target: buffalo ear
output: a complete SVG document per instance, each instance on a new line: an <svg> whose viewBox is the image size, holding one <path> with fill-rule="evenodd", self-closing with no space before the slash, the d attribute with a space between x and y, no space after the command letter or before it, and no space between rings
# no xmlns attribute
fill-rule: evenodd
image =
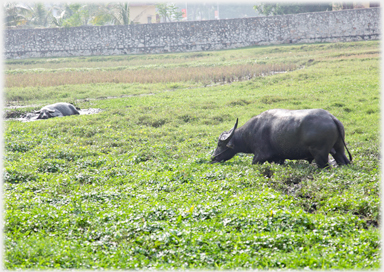
<svg viewBox="0 0 384 272"><path fill-rule="evenodd" d="M223 132L221 135L220 134L219 141L225 144L228 144L231 139L233 136L238 124L238 117L236 121L236 122L233 128L227 132Z"/></svg>
<svg viewBox="0 0 384 272"><path fill-rule="evenodd" d="M56 111L54 110L48 110L49 113L54 113Z"/></svg>

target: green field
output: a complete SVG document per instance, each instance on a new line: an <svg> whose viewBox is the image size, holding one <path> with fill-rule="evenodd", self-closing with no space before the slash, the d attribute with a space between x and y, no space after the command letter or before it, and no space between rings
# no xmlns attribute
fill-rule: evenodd
<svg viewBox="0 0 384 272"><path fill-rule="evenodd" d="M150 55L89 57L15 60L6 60L6 86L5 97L7 105L31 105L27 108L7 109L18 116L52 102L70 102L81 108L99 108L104 110L97 114L64 117L32 122L4 121L4 220L5 268L10 269L215 269L378 269L380 265L380 169L380 89L379 84L380 50L379 41L347 43L267 46L221 51ZM240 154L225 163L209 164L220 133L233 127L237 117L241 126L253 116L272 108L300 109L321 108L329 111L344 124L347 144L354 158L351 165L323 170L305 161L288 161L283 165L272 164L252 165L252 155Z"/></svg>

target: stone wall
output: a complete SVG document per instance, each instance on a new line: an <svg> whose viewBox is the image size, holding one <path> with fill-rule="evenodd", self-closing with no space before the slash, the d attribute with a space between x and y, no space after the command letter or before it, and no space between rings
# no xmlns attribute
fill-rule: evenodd
<svg viewBox="0 0 384 272"><path fill-rule="evenodd" d="M5 30L5 57L9 59L16 58L47 57L76 56L107 55L152 53L182 52L227 49L259 45L298 43L331 42L337 42L367 40L380 40L380 8L370 8L325 12L309 13L267 17L255 17L236 19L182 22L174 23L147 24L123 26L92 26L67 28Z"/></svg>

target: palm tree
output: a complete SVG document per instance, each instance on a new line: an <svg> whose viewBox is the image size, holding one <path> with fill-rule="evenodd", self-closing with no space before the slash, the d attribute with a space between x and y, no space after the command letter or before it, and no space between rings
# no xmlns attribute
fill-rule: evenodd
<svg viewBox="0 0 384 272"><path fill-rule="evenodd" d="M7 26L11 26L26 25L28 21L25 15L28 13L28 8L27 8L22 5L14 3L6 3L5 5L4 3L5 15L5 25Z"/></svg>
<svg viewBox="0 0 384 272"><path fill-rule="evenodd" d="M130 23L129 8L129 3L110 3L108 4L99 6L99 9L92 21L95 24L101 24L101 22L105 22L103 23L109 22L110 24L117 25L127 25Z"/></svg>
<svg viewBox="0 0 384 272"><path fill-rule="evenodd" d="M49 20L47 19L51 17L51 10L47 11L43 3L37 3L32 6L29 6L29 17L30 15L29 23L33 25L46 27L47 25L48 27Z"/></svg>
<svg viewBox="0 0 384 272"><path fill-rule="evenodd" d="M66 4L62 10L59 16L56 16L53 20L53 24L59 26L72 27L79 26L88 25L92 22L94 15L98 9L98 5L92 4L87 4L83 5L79 4Z"/></svg>
<svg viewBox="0 0 384 272"><path fill-rule="evenodd" d="M127 25L130 23L129 20L130 19L129 12L129 3L118 3L120 4L116 4L114 8L117 13L115 14L119 15L117 17L119 20L119 24L123 25Z"/></svg>
<svg viewBox="0 0 384 272"><path fill-rule="evenodd" d="M64 10L59 10L60 14L61 15L56 16L52 15L51 22L51 23L53 26L62 27L65 19L66 11Z"/></svg>

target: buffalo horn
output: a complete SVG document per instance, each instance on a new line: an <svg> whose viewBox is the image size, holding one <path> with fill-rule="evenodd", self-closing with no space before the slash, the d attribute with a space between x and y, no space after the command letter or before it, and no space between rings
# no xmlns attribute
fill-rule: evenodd
<svg viewBox="0 0 384 272"><path fill-rule="evenodd" d="M219 140L220 141L224 143L225 144L227 144L230 140L232 137L233 136L238 124L238 117L236 121L236 122L233 128L227 132L224 132L220 135Z"/></svg>

